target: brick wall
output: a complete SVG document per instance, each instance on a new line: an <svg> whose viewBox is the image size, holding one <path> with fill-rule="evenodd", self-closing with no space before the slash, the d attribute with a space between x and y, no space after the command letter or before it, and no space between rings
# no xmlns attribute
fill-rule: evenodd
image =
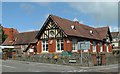
<svg viewBox="0 0 120 74"><path fill-rule="evenodd" d="M53 40L48 40L48 52L52 53L55 52L56 52L56 39L51 39Z"/></svg>
<svg viewBox="0 0 120 74"><path fill-rule="evenodd" d="M42 51L42 40L39 40L37 44L37 54L40 54Z"/></svg>
<svg viewBox="0 0 120 74"><path fill-rule="evenodd" d="M64 51L71 51L72 49L72 40L64 39Z"/></svg>

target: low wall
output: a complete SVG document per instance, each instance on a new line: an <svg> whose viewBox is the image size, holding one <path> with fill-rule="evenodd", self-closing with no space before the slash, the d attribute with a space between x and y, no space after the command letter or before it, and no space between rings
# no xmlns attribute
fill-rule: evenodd
<svg viewBox="0 0 120 74"><path fill-rule="evenodd" d="M82 54L83 59L82 57L82 64L81 61L81 54L79 53L73 53L72 56L64 56L60 54L57 54L58 56L57 64L66 65L82 66L94 66L94 59L91 54L85 53ZM55 61L53 57L56 55L54 54L41 54L29 56L28 55L16 54L15 56L15 60L26 61L36 62L45 63L49 63L54 64L55 62ZM111 54L106 54L106 64L113 64L118 63L118 57L114 56ZM75 59L76 61L76 63L69 63L70 58L71 59Z"/></svg>
<svg viewBox="0 0 120 74"><path fill-rule="evenodd" d="M107 63L105 64L115 64L120 63L120 55L113 55L113 53L107 53L106 56L106 61Z"/></svg>

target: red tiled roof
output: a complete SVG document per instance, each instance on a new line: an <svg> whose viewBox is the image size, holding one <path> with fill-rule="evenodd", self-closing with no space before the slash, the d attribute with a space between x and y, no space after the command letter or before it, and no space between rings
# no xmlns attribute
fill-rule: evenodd
<svg viewBox="0 0 120 74"><path fill-rule="evenodd" d="M109 27L107 26L108 27L104 27L96 28L96 29L99 34L100 38L103 39L106 37Z"/></svg>
<svg viewBox="0 0 120 74"><path fill-rule="evenodd" d="M83 25L85 24L81 24L78 22L69 20L53 15L49 15L49 17L51 17L57 24L65 33L66 35L70 36L74 36L86 38L92 39L101 40L105 38L108 30L110 28L108 27L94 28L89 26ZM71 26L75 25L73 26L75 26L75 30L72 29ZM92 29L93 34L90 34L90 32ZM39 36L41 35L37 35L37 37ZM40 34L39 32L38 34Z"/></svg>
<svg viewBox="0 0 120 74"><path fill-rule="evenodd" d="M4 34L8 36L6 40L4 41L2 45L12 45L13 37L14 35L19 33L16 29L12 28L5 28L3 27Z"/></svg>
<svg viewBox="0 0 120 74"><path fill-rule="evenodd" d="M16 30L18 29L10 28L5 28L3 27L4 34L9 36L7 37L10 37L11 33L12 32L14 33L12 34L16 34L20 33Z"/></svg>
<svg viewBox="0 0 120 74"><path fill-rule="evenodd" d="M111 32L112 37L115 38L113 37L118 37L119 32Z"/></svg>
<svg viewBox="0 0 120 74"><path fill-rule="evenodd" d="M30 32L26 32L20 33L15 35L14 38L15 40L13 44L16 45L21 45L28 44L32 42L32 43L36 43L36 41L35 37L38 32L39 31L32 31Z"/></svg>

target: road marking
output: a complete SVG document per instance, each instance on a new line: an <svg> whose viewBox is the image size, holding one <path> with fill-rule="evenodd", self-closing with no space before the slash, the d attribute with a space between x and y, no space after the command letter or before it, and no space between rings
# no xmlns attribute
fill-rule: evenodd
<svg viewBox="0 0 120 74"><path fill-rule="evenodd" d="M16 67L9 66L5 65L2 65L2 66L10 68L14 68L15 70Z"/></svg>

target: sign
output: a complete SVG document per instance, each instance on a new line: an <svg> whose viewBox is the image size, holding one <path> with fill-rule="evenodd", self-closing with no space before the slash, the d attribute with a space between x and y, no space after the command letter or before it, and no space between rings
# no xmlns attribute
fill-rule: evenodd
<svg viewBox="0 0 120 74"><path fill-rule="evenodd" d="M78 42L78 49L81 50L86 50L90 49L90 41L81 41L83 42Z"/></svg>
<svg viewBox="0 0 120 74"><path fill-rule="evenodd" d="M76 59L71 59L70 58L69 63L76 63L77 62Z"/></svg>
<svg viewBox="0 0 120 74"><path fill-rule="evenodd" d="M14 48L14 46L0 46L0 48L4 49L5 48Z"/></svg>
<svg viewBox="0 0 120 74"><path fill-rule="evenodd" d="M68 51L63 51L62 54L62 56L72 56L72 52Z"/></svg>

